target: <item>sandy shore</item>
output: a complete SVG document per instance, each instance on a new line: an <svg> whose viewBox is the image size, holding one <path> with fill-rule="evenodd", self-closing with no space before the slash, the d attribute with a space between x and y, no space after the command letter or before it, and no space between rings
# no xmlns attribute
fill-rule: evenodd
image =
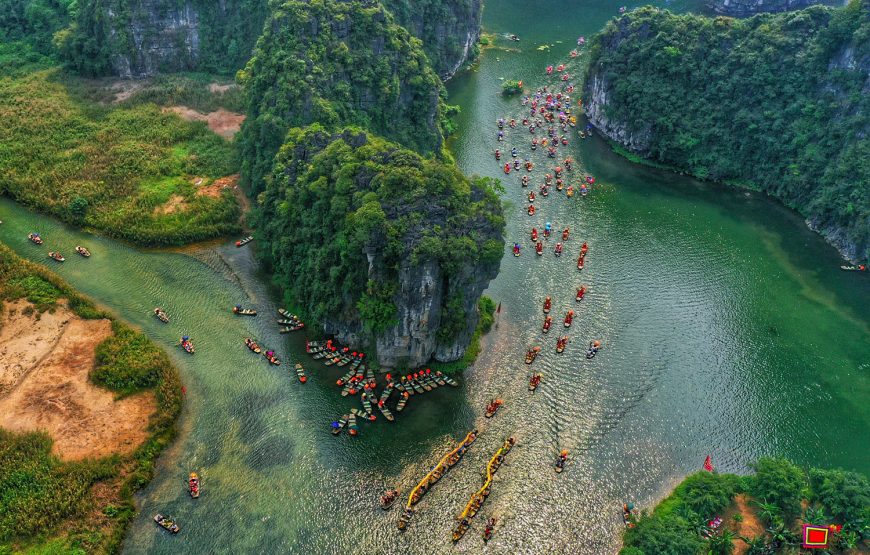
<svg viewBox="0 0 870 555"><path fill-rule="evenodd" d="M60 307L52 313L38 314L26 300L5 303L0 332L0 427L17 432L46 430L54 440L54 452L62 458L70 460L132 452L146 439L149 417L157 411L153 393L147 392L116 401L112 392L92 384L87 377L94 365L96 346L112 334L110 320L83 320L64 307Z"/></svg>

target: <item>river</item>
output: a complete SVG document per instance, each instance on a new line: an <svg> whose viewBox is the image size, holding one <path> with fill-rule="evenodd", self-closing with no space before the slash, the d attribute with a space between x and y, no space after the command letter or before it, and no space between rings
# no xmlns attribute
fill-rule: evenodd
<svg viewBox="0 0 870 555"><path fill-rule="evenodd" d="M619 506L624 499L649 507L686 473L697 470L708 452L719 470L741 472L758 455L781 454L802 463L870 471L870 379L870 279L840 270L837 252L805 227L799 216L757 194L736 191L627 163L595 138L572 145L575 158L599 180L590 197L568 201L556 194L537 202L557 229L572 227L566 258L534 257L526 236L532 224L514 174L505 183L508 217L507 241L527 247L520 259L507 255L487 294L503 304L497 328L484 339L484 352L457 389L443 388L411 401L395 422L362 423L359 438L330 436L328 423L354 405L332 384L343 372L322 367L303 355L303 335L280 336L274 323L274 292L258 270L250 249L215 243L177 251L144 251L78 231L0 198L0 239L28 259L45 263L45 250L26 241L28 231L41 231L48 246L69 254L67 263L51 267L78 289L167 347L188 389L179 439L159 461L156 479L137 497L142 509L125 542L126 553L477 553L484 549L479 533L488 515L500 519L496 534L485 550L492 553L614 553L621 528ZM533 84L546 65L564 59L579 34L590 35L617 11L617 2L538 2L532 15L516 0L489 0L484 17L487 31L520 34L521 43L497 42L520 51L487 50L478 68L451 81L451 102L462 106L460 134L451 143L459 165L468 173L504 177L493 157L496 118L519 111L518 101L501 98L499 77L524 79ZM473 427L483 431L464 459L425 497L407 533L396 531L397 508L383 513L375 502L383 488L396 484L406 493L434 462ZM518 438L472 531L454 548L449 540L454 518L481 483L486 462L508 434ZM545 348L533 367L546 375L536 395L529 395L523 353L533 343ZM285 362L276 369L250 353L241 342L248 335L275 349ZM578 311L566 354L552 351L563 313L570 308ZM184 530L173 538L148 521L157 511L176 515ZM543 296L553 295L554 333L541 335ZM203 476L203 496L193 502L183 484L191 469ZM551 462L560 447L571 450L572 460L563 475L554 475ZM192 358L172 346L183 332L192 335L198 350ZM588 266L580 276L573 265L582 239L590 243ZM483 405L496 395L507 403L493 420L482 419ZM583 358L584 343L600 337L606 346L592 362ZM238 302L261 310L257 318L231 317L229 308ZM302 385L287 373L297 359L307 366L310 382ZM149 311L158 304L169 310L173 323L161 326ZM89 246L94 256L86 261L70 254L79 242ZM579 277L590 289L580 305L572 300ZM546 40L551 52L536 50Z"/></svg>

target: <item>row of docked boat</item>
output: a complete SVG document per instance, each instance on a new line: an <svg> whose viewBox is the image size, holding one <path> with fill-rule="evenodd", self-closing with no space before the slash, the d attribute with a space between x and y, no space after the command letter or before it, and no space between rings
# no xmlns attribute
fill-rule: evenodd
<svg viewBox="0 0 870 555"><path fill-rule="evenodd" d="M497 451L489 461L486 468L484 483L471 497L464 509L457 517L457 524L453 531L452 536L453 542L458 542L465 534L471 525L471 521L478 512L486 499L490 493L490 489L493 481L493 477L516 442L513 437L509 437ZM489 536L493 532L490 528Z"/></svg>
<svg viewBox="0 0 870 555"><path fill-rule="evenodd" d="M289 312L282 308L278 308L278 314L282 317L277 320L280 327L279 330L280 333L288 333L300 330L304 328L304 324L298 316Z"/></svg>
<svg viewBox="0 0 870 555"><path fill-rule="evenodd" d="M460 461L470 445L477 439L478 433L476 429L467 434L465 438L456 447L441 458L436 466L431 469L424 477L413 489L409 495L406 506L398 521L397 525L399 530L405 530L414 514L413 506L417 504L434 484L438 482L442 476Z"/></svg>

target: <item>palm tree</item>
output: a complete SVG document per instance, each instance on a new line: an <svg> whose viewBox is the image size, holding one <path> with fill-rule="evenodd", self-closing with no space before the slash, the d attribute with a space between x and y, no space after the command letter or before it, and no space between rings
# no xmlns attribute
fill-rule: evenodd
<svg viewBox="0 0 870 555"><path fill-rule="evenodd" d="M769 523L780 516L781 510L777 505L771 503L755 501L752 502L757 505L759 509L759 517Z"/></svg>
<svg viewBox="0 0 870 555"><path fill-rule="evenodd" d="M804 513L803 522L810 524L818 524L820 525L824 523L828 520L826 515L825 515L823 507L812 506L808 506Z"/></svg>

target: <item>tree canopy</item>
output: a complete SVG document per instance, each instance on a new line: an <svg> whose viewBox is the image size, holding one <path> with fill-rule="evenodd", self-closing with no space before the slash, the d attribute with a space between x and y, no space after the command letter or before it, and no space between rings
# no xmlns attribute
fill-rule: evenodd
<svg viewBox="0 0 870 555"><path fill-rule="evenodd" d="M371 335L390 327L396 314L393 298L402 266L436 263L448 281L465 265L497 264L503 253L501 234L504 224L500 202L489 179L467 179L452 165L427 158L354 127L334 133L317 124L309 127L291 129L279 154L265 191L260 195L257 219L259 246L288 296L313 323L330 319L358 323ZM461 307L450 307L457 320L468 321Z"/></svg>
<svg viewBox="0 0 870 555"><path fill-rule="evenodd" d="M357 125L419 152L430 153L440 150L442 137L438 115L441 84L431 67L419 41L394 22L392 16L378 3L330 0L285 0L274 5L252 59L238 75L248 97L247 117L240 139L243 163L242 174L255 193L262 189L262 179L271 171L273 160L289 128L317 122L334 130L345 125Z"/></svg>

